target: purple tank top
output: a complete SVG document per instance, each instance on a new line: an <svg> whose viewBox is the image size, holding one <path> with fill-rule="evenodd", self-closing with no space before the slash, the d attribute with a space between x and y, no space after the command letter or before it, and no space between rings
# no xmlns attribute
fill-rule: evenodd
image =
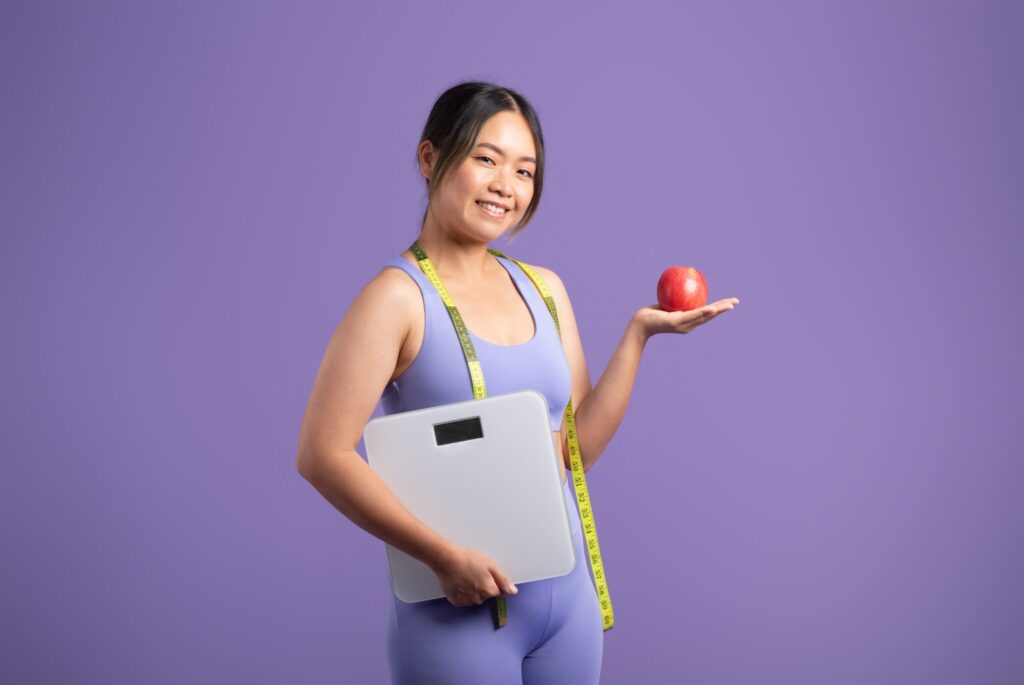
<svg viewBox="0 0 1024 685"><path fill-rule="evenodd" d="M570 396L571 381L569 368L554 321L537 288L524 271L514 262L492 255L508 272L520 294L525 300L533 317L535 332L532 339L523 344L506 346L490 343L469 332L481 366L488 396L530 389L538 391L546 397L549 408L551 431L559 431ZM473 390L468 368L453 323L439 294L421 269L402 256L396 256L387 265L403 269L420 287L424 305L424 335L421 349L410 367L399 377L386 387L381 399L382 409L386 415L473 399Z"/></svg>

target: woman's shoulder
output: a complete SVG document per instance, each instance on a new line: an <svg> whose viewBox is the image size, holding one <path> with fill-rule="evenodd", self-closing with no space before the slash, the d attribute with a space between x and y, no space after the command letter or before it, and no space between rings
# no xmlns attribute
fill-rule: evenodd
<svg viewBox="0 0 1024 685"><path fill-rule="evenodd" d="M558 279L557 275L552 269L535 264L529 263L524 260L518 259L510 255L504 255L504 258L509 265L519 265L534 271L545 281Z"/></svg>
<svg viewBox="0 0 1024 685"><path fill-rule="evenodd" d="M558 276L555 271L547 267L534 264L527 264L531 269L538 273L545 282L554 281L561 283L561 280Z"/></svg>
<svg viewBox="0 0 1024 685"><path fill-rule="evenodd" d="M394 261L383 266L364 286L362 295L372 300L378 305L403 314L412 312L420 299L420 289L413 276L405 271Z"/></svg>
<svg viewBox="0 0 1024 685"><path fill-rule="evenodd" d="M538 275L552 292L552 296L555 297L557 302L558 298L557 291L564 295L565 293L565 287L561 279L553 269L535 264L531 264L520 260L520 263L528 267Z"/></svg>

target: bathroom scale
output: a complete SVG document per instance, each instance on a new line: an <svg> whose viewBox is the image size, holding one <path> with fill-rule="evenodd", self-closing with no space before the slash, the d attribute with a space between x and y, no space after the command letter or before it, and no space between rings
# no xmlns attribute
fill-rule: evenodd
<svg viewBox="0 0 1024 685"><path fill-rule="evenodd" d="M574 568L576 561L568 510L559 471L562 467L554 445L546 397L536 390L524 390L378 417L367 422L363 435L368 463L409 511L437 533L461 545L476 549L493 559L514 584L566 575ZM425 564L392 545L385 544L394 595L408 603L446 597L434 572Z"/></svg>

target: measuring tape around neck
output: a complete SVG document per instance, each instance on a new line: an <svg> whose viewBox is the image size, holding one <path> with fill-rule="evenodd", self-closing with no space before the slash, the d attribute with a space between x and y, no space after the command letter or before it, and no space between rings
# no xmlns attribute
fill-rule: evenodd
<svg viewBox="0 0 1024 685"><path fill-rule="evenodd" d="M614 620L613 611L605 577L589 495L585 479L571 396L565 414L573 482L589 555L590 564L602 613L603 631L613 628ZM417 240L409 248L416 258L419 266L435 288L445 305L456 330L467 364L473 389L474 399L484 399L487 394L481 366L467 328L453 301L429 259ZM488 253L513 261L523 270L539 290L561 336L556 307L553 298L541 277L532 268L489 247ZM495 628L503 627L507 622L507 610L506 597L500 594L495 601Z"/></svg>

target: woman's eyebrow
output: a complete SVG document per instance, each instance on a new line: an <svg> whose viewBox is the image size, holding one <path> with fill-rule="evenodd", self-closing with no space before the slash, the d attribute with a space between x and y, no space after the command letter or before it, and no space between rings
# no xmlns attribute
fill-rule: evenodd
<svg viewBox="0 0 1024 685"><path fill-rule="evenodd" d="M479 143L477 147L485 147L493 150L504 157L505 154L500 148L490 143ZM519 161L523 161L530 162L536 164L537 160L532 157L525 156L521 157Z"/></svg>

